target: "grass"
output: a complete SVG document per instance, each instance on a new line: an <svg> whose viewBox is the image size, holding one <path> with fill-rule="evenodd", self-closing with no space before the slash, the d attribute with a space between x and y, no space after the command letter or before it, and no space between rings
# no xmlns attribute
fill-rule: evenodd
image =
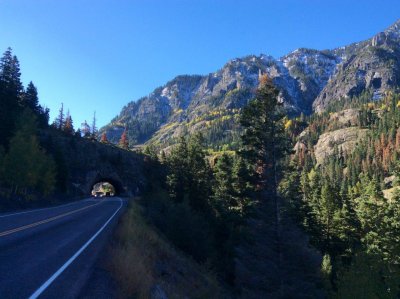
<svg viewBox="0 0 400 299"><path fill-rule="evenodd" d="M129 205L128 210L122 218L118 226L114 242L110 249L111 256L109 268L118 286L118 296L122 298L151 298L151 293L157 290L165 293L170 298L219 298L224 297L214 276L181 252L174 248L155 228L148 224L142 215L142 207L132 200Z"/></svg>

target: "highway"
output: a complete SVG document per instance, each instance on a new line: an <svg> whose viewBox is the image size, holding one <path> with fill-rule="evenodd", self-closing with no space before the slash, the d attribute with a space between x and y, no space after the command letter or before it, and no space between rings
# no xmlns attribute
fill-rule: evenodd
<svg viewBox="0 0 400 299"><path fill-rule="evenodd" d="M55 207L4 214L0 214L0 298L77 298L90 277L96 259L104 248L113 228L127 203L122 199L117 197L99 199L93 198Z"/></svg>

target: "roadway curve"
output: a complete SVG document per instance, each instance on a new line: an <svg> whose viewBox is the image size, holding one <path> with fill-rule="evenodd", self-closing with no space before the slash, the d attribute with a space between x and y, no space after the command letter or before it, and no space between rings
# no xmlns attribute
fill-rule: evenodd
<svg viewBox="0 0 400 299"><path fill-rule="evenodd" d="M107 198L103 199L89 199L51 208L32 210L18 213L0 214L0 298L77 298L91 275L96 258L103 248L118 218L126 206L126 202L119 198Z"/></svg>

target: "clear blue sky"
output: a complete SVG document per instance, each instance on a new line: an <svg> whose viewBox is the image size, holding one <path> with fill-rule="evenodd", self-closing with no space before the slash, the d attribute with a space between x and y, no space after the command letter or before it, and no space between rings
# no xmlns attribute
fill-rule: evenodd
<svg viewBox="0 0 400 299"><path fill-rule="evenodd" d="M101 0L0 0L0 52L11 46L20 60L23 81L25 85L31 80L37 85L41 103L51 108L51 120L55 116L61 102L70 109L76 128L85 119L90 121L93 111L97 110L98 124L103 125L116 116L124 105L145 95L180 74L206 74L220 68L230 59L247 55L264 53L279 57L299 47L306 47L320 49L332 48L368 38L395 22L400 16L400 1L371 0L319 0L232 1L214 0L145 0L139 1Z"/></svg>

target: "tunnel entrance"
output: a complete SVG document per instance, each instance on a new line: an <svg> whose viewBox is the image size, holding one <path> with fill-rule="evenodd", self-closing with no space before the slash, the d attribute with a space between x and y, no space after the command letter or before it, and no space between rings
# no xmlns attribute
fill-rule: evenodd
<svg viewBox="0 0 400 299"><path fill-rule="evenodd" d="M116 195L116 188L110 182L106 181L102 181L94 184L92 188L91 195L95 197L112 197Z"/></svg>
<svg viewBox="0 0 400 299"><path fill-rule="evenodd" d="M373 88L376 89L380 89L382 84L382 79L380 78L373 78L371 82Z"/></svg>

